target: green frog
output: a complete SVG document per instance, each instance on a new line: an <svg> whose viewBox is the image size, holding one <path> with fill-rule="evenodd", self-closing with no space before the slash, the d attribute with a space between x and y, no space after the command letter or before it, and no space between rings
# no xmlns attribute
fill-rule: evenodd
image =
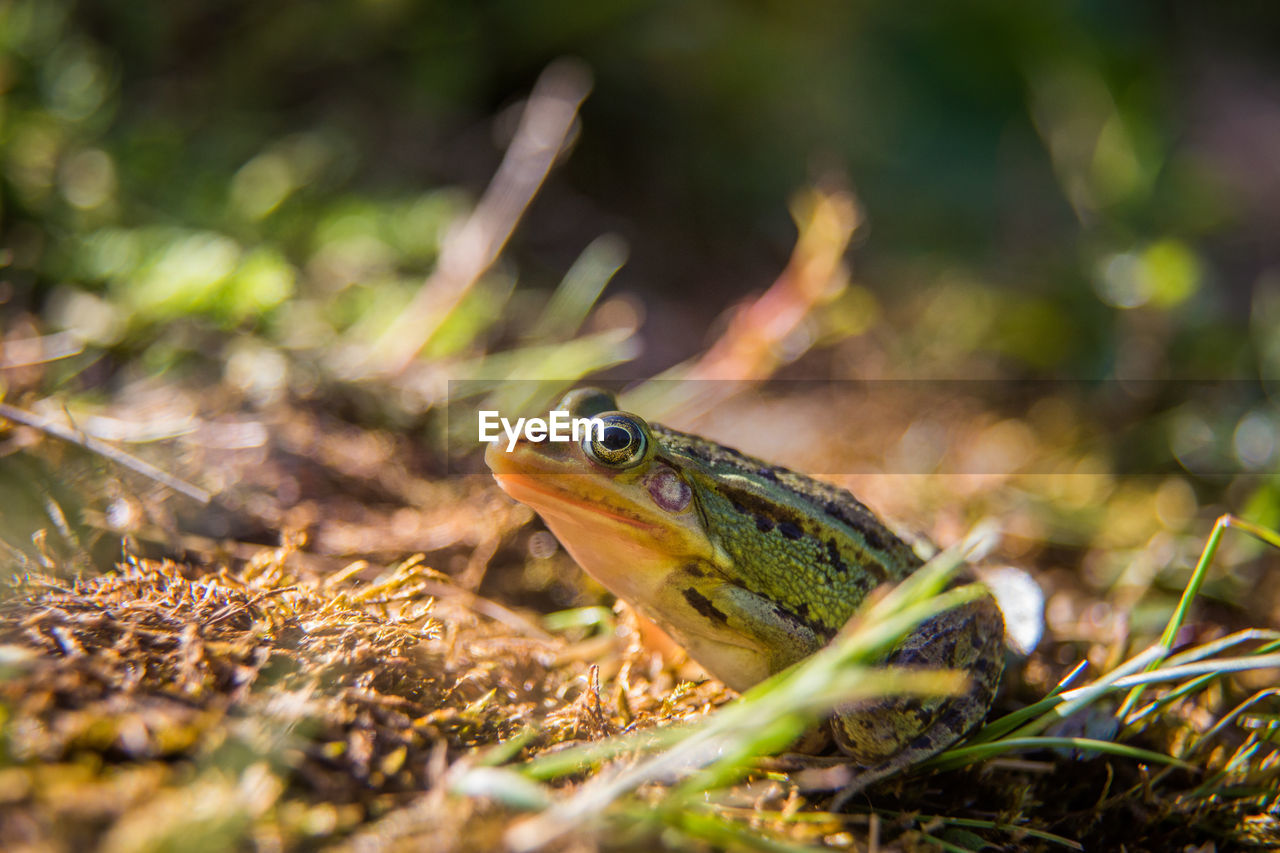
<svg viewBox="0 0 1280 853"><path fill-rule="evenodd" d="M487 448L486 461L504 492L534 509L583 569L669 633L705 670L738 692L816 652L832 639L873 589L902 580L922 566L922 559L848 491L745 455L707 439L673 430L620 410L610 392L579 388L554 407L577 417L599 417L605 428L579 442L519 441L509 451L498 441ZM962 736L983 718L993 699L1004 665L1004 622L995 600L989 594L924 622L886 657L886 665L957 669L969 674L967 693L953 698L894 697L854 703L839 709L830 726L839 747L858 766L863 784L889 775L933 755Z"/></svg>

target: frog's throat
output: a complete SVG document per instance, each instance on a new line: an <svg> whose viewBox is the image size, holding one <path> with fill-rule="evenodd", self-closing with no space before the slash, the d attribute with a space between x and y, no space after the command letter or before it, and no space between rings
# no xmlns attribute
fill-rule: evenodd
<svg viewBox="0 0 1280 853"><path fill-rule="evenodd" d="M671 633L699 637L699 648L709 643L738 644L751 649L750 641L715 630L695 618L673 620L668 609L687 605L675 592L682 566L697 562L705 572L717 572L728 557L705 540L662 524L658 518L650 521L617 511L616 507L584 500L542 477L502 474L498 482L509 495L534 509L581 568L621 599L630 602Z"/></svg>

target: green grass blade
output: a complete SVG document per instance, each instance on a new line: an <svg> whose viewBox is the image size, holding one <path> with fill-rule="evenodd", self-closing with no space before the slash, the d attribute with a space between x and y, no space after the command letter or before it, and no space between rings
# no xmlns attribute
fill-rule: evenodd
<svg viewBox="0 0 1280 853"><path fill-rule="evenodd" d="M1113 754L1148 763L1172 765L1186 769L1196 769L1196 765L1168 755L1113 742L1081 737L1056 737L1036 736L1032 737L1012 737L993 742L955 748L918 765L914 769L927 770L950 769L994 757L1008 752L1033 750L1057 747L1069 747Z"/></svg>
<svg viewBox="0 0 1280 853"><path fill-rule="evenodd" d="M1176 681L1192 676L1212 675L1219 676L1228 673L1270 668L1280 668L1280 654L1270 654L1230 658L1222 658L1174 667L1164 667L1144 673L1129 675L1115 681L1114 686L1118 688L1137 687L1168 681Z"/></svg>
<svg viewBox="0 0 1280 853"><path fill-rule="evenodd" d="M762 834L761 830L720 814L709 807L691 808L672 808L663 806L658 813L664 821L688 837L712 845L717 849L743 850L748 849L765 851L769 853L820 853L830 848L792 843Z"/></svg>
<svg viewBox="0 0 1280 853"><path fill-rule="evenodd" d="M1037 734L1059 720L1071 716L1113 690L1117 682L1157 662L1167 654L1167 648L1157 645L1147 649L1091 684L1064 693L1057 697L1060 701L1039 716L1012 732L1012 737L1026 737Z"/></svg>
<svg viewBox="0 0 1280 853"><path fill-rule="evenodd" d="M649 752L667 748L689 736L696 723L684 723L664 727L617 735L595 742L542 754L525 763L518 769L531 779L548 780L578 772L630 752Z"/></svg>
<svg viewBox="0 0 1280 853"><path fill-rule="evenodd" d="M972 828L981 828L1033 837L1074 850L1084 850L1083 845L1076 841L1041 830L1025 826L981 819L959 818L942 815L917 815L912 815L913 820L926 825L935 821L951 825ZM893 819L898 819L901 815L885 810L876 810Z"/></svg>
<svg viewBox="0 0 1280 853"><path fill-rule="evenodd" d="M1081 661L1062 678L1046 697L1033 704L1005 715L989 723L965 741L966 744L988 742L1016 729L1019 725L1060 704L1063 700L1060 695L1088 665L1086 661Z"/></svg>
<svg viewBox="0 0 1280 853"><path fill-rule="evenodd" d="M1280 632L1267 629L1246 629L1228 635L1217 640L1197 646L1179 653L1168 658L1164 665L1176 666L1201 660L1218 654L1236 645L1256 640L1280 640ZM1269 651L1278 644L1273 642L1255 651Z"/></svg>
<svg viewBox="0 0 1280 853"><path fill-rule="evenodd" d="M1257 692L1243 701L1221 718L1200 737L1189 751L1187 755L1193 755L1200 751L1204 746L1212 741L1214 737L1246 710L1263 699L1280 695L1280 688L1267 688Z"/></svg>
<svg viewBox="0 0 1280 853"><path fill-rule="evenodd" d="M570 798L511 828L506 841L515 850L531 850L552 843L568 829L603 814L612 803L640 786L656 782L665 784L707 768L699 778L698 795L704 794L708 785L721 785L751 770L751 758L790 742L802 729L850 698L898 692L940 693L962 688L962 675L943 672L895 670L869 666L920 622L986 594L984 589L973 584L939 593L962 562L962 550L953 548L935 557L910 578L873 604L826 648L746 691L741 698L696 724L667 749L615 774L601 774L585 784ZM936 681L941 676L950 680L946 691L939 691ZM679 802L684 797L669 797L669 802Z"/></svg>
<svg viewBox="0 0 1280 853"><path fill-rule="evenodd" d="M1276 548L1280 548L1280 534L1226 513L1216 520L1191 577L1161 637L1160 645L1171 649L1197 595L1206 577L1225 530L1230 527L1235 527ZM1133 688L1116 713L1117 718L1124 719L1130 714L1144 687L1140 685Z"/></svg>

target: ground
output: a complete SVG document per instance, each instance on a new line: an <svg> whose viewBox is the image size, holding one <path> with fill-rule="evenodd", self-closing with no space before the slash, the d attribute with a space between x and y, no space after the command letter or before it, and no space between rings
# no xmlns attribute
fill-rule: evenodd
<svg viewBox="0 0 1280 853"><path fill-rule="evenodd" d="M529 811L574 801L598 775L615 773L654 748L632 744L614 761L568 751L618 734L662 731L728 707L735 695L639 630L634 616L581 574L531 513L506 499L483 474L441 474L442 460L413 431L359 427L313 405L281 405L254 415L268 439L248 452L217 451L220 477L235 486L209 511L28 427L8 431L6 460L79 484L82 523L49 529L25 550L10 541L13 578L1 611L5 766L0 772L1 832L30 850L283 848L516 849ZM1163 707L1124 738L1131 745L1184 757L1193 769L1164 768L1123 756L1043 749L881 783L830 814L831 794L805 788L827 764L819 758L766 759L702 796L651 779L560 828L557 842L578 849L695 849L785 844L880 850L949 849L1054 849L1070 839L1089 849L1232 849L1273 838L1274 760L1266 737L1235 753L1268 718L1266 690L1253 709L1199 740L1237 702L1270 682L1248 672ZM1050 541L1029 478L894 477L862 476L868 502L903 518L910 503L948 505L926 529L940 538L976 514L1002 507L1010 532L997 556L1023 565L1044 583L1049 601L1047 637L1028 660L1013 659L992 718L1042 698L1078 659L1092 661L1094 676L1137 649L1146 599L1167 618L1170 596L1106 574L1099 564L1114 548ZM1263 614L1214 599L1197 608L1177 639L1180 646L1212 640ZM1142 555L1161 548L1174 561L1202 545L1204 531L1156 532ZM1072 719L1075 732L1107 740L1116 735L1113 701ZM1273 565L1274 554L1246 550L1243 535L1226 549L1235 573ZM967 416L977 434L1000 421L975 407ZM1249 764L1245 776L1213 776L1230 761ZM213 464L210 454L185 457L186 472ZM570 756L567 769L546 769L555 755ZM1161 501L1159 482L1144 499Z"/></svg>

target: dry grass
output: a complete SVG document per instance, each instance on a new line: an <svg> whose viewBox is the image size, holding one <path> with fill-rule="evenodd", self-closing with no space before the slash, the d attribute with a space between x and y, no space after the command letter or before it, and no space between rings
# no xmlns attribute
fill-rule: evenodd
<svg viewBox="0 0 1280 853"><path fill-rule="evenodd" d="M413 559L376 574L360 564L329 578L295 570L296 543L263 552L234 571L135 558L112 573L71 582L41 574L21 577L8 588L0 614L5 680L1 683L7 768L0 772L0 836L36 849L82 849L94 838L110 850L185 849L199 835L208 850L242 843L293 846L318 838L333 839L372 822L394 828L421 809L421 798L441 799L444 769L464 755L523 733L523 754L610 734L621 725L616 713L605 714L590 668L571 645L530 625L524 635L474 610L463 593L438 601L428 590L452 589L447 579ZM684 689L673 695L640 674L650 662L636 643L625 679L631 681L626 703L632 720L677 719L722 698L720 689ZM486 824L465 819L473 811L456 803L413 822L413 836L447 838L460 850Z"/></svg>

